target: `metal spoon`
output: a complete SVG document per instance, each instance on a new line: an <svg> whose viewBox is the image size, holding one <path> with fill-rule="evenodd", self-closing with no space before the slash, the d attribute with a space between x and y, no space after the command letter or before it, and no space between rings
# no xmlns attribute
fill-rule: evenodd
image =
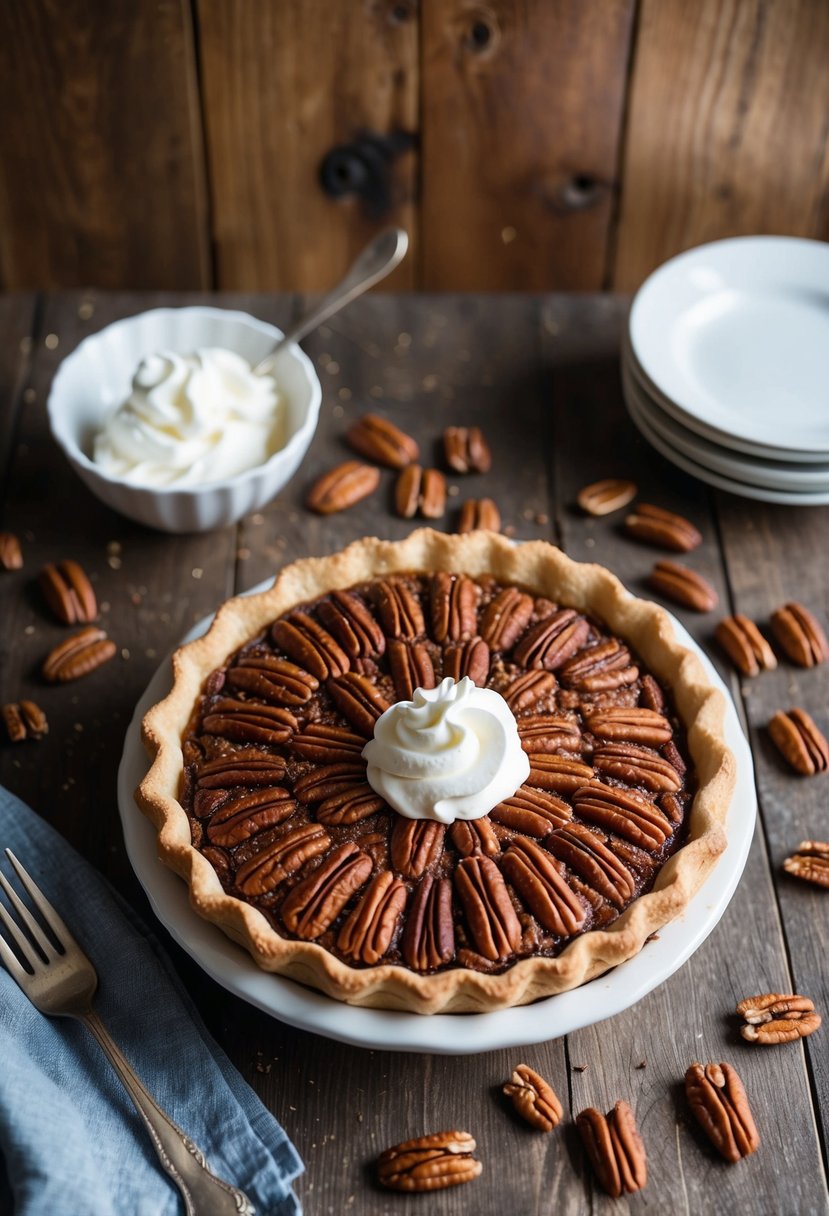
<svg viewBox="0 0 829 1216"><path fill-rule="evenodd" d="M368 244L357 257L343 279L302 318L289 328L268 354L253 367L253 373L260 374L269 369L281 350L289 344L298 342L325 320L344 307L386 276L398 265L407 252L408 238L406 231L400 228L390 228L381 233Z"/></svg>

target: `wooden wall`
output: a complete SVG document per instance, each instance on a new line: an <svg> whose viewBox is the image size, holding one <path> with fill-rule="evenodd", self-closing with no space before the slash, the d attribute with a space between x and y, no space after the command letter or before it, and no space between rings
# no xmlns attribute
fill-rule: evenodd
<svg viewBox="0 0 829 1216"><path fill-rule="evenodd" d="M469 290L634 288L665 257L702 241L748 232L779 232L829 239L829 0L204 0L0 0L0 288L75 286L316 290L328 285L373 231L392 221L409 229L414 248L389 285L404 288ZM344 149L327 169L336 191L368 181L368 198L348 192L332 199L320 186L320 166L332 149Z"/></svg>

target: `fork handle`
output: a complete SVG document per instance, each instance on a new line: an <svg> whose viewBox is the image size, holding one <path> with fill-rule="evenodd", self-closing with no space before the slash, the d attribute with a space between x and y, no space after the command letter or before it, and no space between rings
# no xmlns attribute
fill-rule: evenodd
<svg viewBox="0 0 829 1216"><path fill-rule="evenodd" d="M212 1174L202 1152L186 1134L159 1106L145 1088L95 1012L91 1010L81 1016L120 1077L147 1129L162 1167L178 1188L183 1198L187 1216L254 1216L254 1209L246 1194Z"/></svg>

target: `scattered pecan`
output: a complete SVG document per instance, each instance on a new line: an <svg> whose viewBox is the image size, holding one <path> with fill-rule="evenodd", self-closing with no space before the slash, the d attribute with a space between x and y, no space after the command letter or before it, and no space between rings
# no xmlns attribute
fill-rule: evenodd
<svg viewBox="0 0 829 1216"><path fill-rule="evenodd" d="M203 728L206 733L243 743L277 745L287 742L298 726L297 720L287 709L248 701L239 701L228 698L221 698L211 706L211 713L204 718Z"/></svg>
<svg viewBox="0 0 829 1216"><path fill-rule="evenodd" d="M42 569L39 576L39 584L47 604L59 621L66 624L92 623L98 615L98 606L93 588L81 566L73 560L65 560L55 564L49 564Z"/></svg>
<svg viewBox="0 0 829 1216"><path fill-rule="evenodd" d="M521 927L500 871L489 857L473 855L459 861L455 871L455 886L464 909L469 930L477 950L488 960L497 961L515 953L521 943Z"/></svg>
<svg viewBox="0 0 829 1216"><path fill-rule="evenodd" d="M756 676L763 670L771 670L777 667L777 660L770 646L753 621L741 614L736 614L723 619L716 628L715 635L717 641L739 671L746 677Z"/></svg>
<svg viewBox="0 0 829 1216"><path fill-rule="evenodd" d="M444 515L446 507L447 489L445 476L439 470L432 468L424 468L420 494L420 514L427 519L439 519Z"/></svg>
<svg viewBox="0 0 829 1216"><path fill-rule="evenodd" d="M419 512L425 519L436 519L442 517L445 511L447 491L445 477L439 470L432 468L423 469L419 464L414 463L407 466L400 471L395 487L395 509L398 515L407 519L413 518Z"/></svg>
<svg viewBox="0 0 829 1216"><path fill-rule="evenodd" d="M641 786L654 793L677 792L681 787L682 781L674 766L650 749L627 743L606 743L593 749L593 764L598 771L632 786Z"/></svg>
<svg viewBox="0 0 829 1216"><path fill-rule="evenodd" d="M590 766L580 761L553 753L532 753L529 755L530 769L528 784L558 793L572 793L594 777L594 771Z"/></svg>
<svg viewBox="0 0 829 1216"><path fill-rule="evenodd" d="M655 564L648 580L650 586L661 595L683 606L699 612L710 612L717 606L718 596L711 584L698 573L672 561L662 560Z"/></svg>
<svg viewBox="0 0 829 1216"><path fill-rule="evenodd" d="M327 851L331 839L323 827L314 822L290 828L270 840L243 863L236 872L235 884L244 895L255 897L264 895L273 890L288 877L296 872L310 859Z"/></svg>
<svg viewBox="0 0 829 1216"><path fill-rule="evenodd" d="M359 762L365 743L364 737L353 733L340 726L317 723L309 723L303 732L293 735L289 742L292 751L304 759L312 760L319 764L354 763Z"/></svg>
<svg viewBox="0 0 829 1216"><path fill-rule="evenodd" d="M563 1107L551 1086L536 1072L525 1064L519 1064L513 1071L510 1082L504 1084L503 1091L511 1100L516 1111L530 1125L543 1132L551 1132L560 1122L563 1116Z"/></svg>
<svg viewBox="0 0 829 1216"><path fill-rule="evenodd" d="M629 535L647 543L679 552L690 552L702 542L702 536L696 527L682 516L661 508L648 504L640 504L625 519L625 528Z"/></svg>
<svg viewBox="0 0 829 1216"><path fill-rule="evenodd" d="M207 836L212 845L231 848L249 839L265 829L277 826L293 813L297 805L296 801L285 788L274 787L268 789L243 792L227 800L211 817L207 827Z"/></svg>
<svg viewBox="0 0 829 1216"><path fill-rule="evenodd" d="M533 613L533 598L514 587L507 587L500 591L489 603L483 613L480 624L480 635L493 651L504 652L508 651L523 633L529 623Z"/></svg>
<svg viewBox="0 0 829 1216"><path fill-rule="evenodd" d="M631 663L631 656L626 646L617 639L609 639L575 654L561 666L560 677L565 686L584 692L593 693L603 691L609 691L632 684L638 678L639 668Z"/></svg>
<svg viewBox="0 0 829 1216"><path fill-rule="evenodd" d="M457 820L453 823L450 832L452 843L460 854L465 857L475 854L481 854L491 857L499 856L501 851L500 842L494 831L488 815L478 819L469 821Z"/></svg>
<svg viewBox="0 0 829 1216"><path fill-rule="evenodd" d="M337 846L325 860L292 888L282 905L281 914L283 922L288 930L304 940L315 940L332 924L350 898L365 884L372 870L372 859L352 841Z"/></svg>
<svg viewBox="0 0 829 1216"><path fill-rule="evenodd" d="M290 661L264 654L241 655L226 673L226 683L237 689L241 689L269 702L284 706L298 706L306 703L319 686L318 678Z"/></svg>
<svg viewBox="0 0 829 1216"><path fill-rule="evenodd" d="M447 646L444 652L443 677L450 676L457 681L466 676L481 688L486 684L490 668L490 654L488 645L480 638L473 638L468 641Z"/></svg>
<svg viewBox="0 0 829 1216"><path fill-rule="evenodd" d="M806 1037L818 1029L821 1023L821 1017L815 1010L811 999L794 994L767 993L759 996L744 999L736 1007L737 1014L744 1019L745 1024L740 1029L742 1037L748 1041L767 1045L787 1042Z"/></svg>
<svg viewBox="0 0 829 1216"><path fill-rule="evenodd" d="M306 497L306 507L319 514L331 514L350 508L370 495L377 489L380 481L380 471L372 466L351 460L342 463L322 475L311 487Z"/></svg>
<svg viewBox="0 0 829 1216"><path fill-rule="evenodd" d="M404 960L412 969L422 972L430 971L449 961L455 953L455 940L452 910L452 887L449 878L436 878L432 873L426 872L414 892L401 942L401 949Z"/></svg>
<svg viewBox="0 0 829 1216"><path fill-rule="evenodd" d="M629 1105L620 1099L606 1116L594 1108L588 1108L579 1113L575 1121L582 1141L600 1185L614 1199L625 1193L633 1193L642 1189L647 1183L647 1162L645 1148L637 1128L635 1118Z"/></svg>
<svg viewBox="0 0 829 1216"><path fill-rule="evenodd" d="M558 610L535 625L525 634L515 649L514 655L516 663L529 668L542 668L552 671L560 667L584 645L590 630L589 622L572 608Z"/></svg>
<svg viewBox="0 0 829 1216"><path fill-rule="evenodd" d="M18 703L8 703L0 710L10 741L14 743L21 742L27 739L39 740L49 732L48 722L45 714L35 702L23 699Z"/></svg>
<svg viewBox="0 0 829 1216"><path fill-rule="evenodd" d="M594 782L578 790L573 794L573 806L579 817L621 837L640 847L650 851L658 850L672 835L673 825L666 815L649 800L637 792Z"/></svg>
<svg viewBox="0 0 829 1216"><path fill-rule="evenodd" d="M545 845L553 855L570 867L584 882L617 907L622 908L635 895L635 885L631 873L609 848L595 831L579 823L572 823L554 831L545 839Z"/></svg>
<svg viewBox="0 0 829 1216"><path fill-rule="evenodd" d="M437 643L470 639L477 631L477 589L474 582L464 574L459 575L441 571L432 575L430 582L431 635Z"/></svg>
<svg viewBox="0 0 829 1216"><path fill-rule="evenodd" d="M523 673L510 683L503 694L505 700L515 715L522 710L538 704L545 697L554 691L557 686L557 681L552 672L536 669Z"/></svg>
<svg viewBox="0 0 829 1216"><path fill-rule="evenodd" d="M90 625L67 638L52 649L45 659L42 670L43 677L50 683L64 683L86 675L114 657L117 651L115 643L108 638L104 630Z"/></svg>
<svg viewBox="0 0 829 1216"><path fill-rule="evenodd" d="M199 790L222 790L242 786L249 788L278 785L285 775L286 765L284 758L266 753L245 751L245 755L221 756L202 765L198 773L197 784Z"/></svg>
<svg viewBox="0 0 829 1216"><path fill-rule="evenodd" d="M419 456L419 447L415 440L390 421L372 413L364 415L347 429L345 437L348 444L361 455L377 463L395 469L399 469L417 460Z"/></svg>
<svg viewBox="0 0 829 1216"><path fill-rule="evenodd" d="M385 638L381 628L365 604L353 593L341 590L335 590L316 607L320 619L351 659L365 658L378 659L385 651Z"/></svg>
<svg viewBox="0 0 829 1216"><path fill-rule="evenodd" d="M793 770L802 775L807 776L826 771L829 766L829 743L809 714L801 708L792 708L788 712L778 711L768 723L769 735L781 754Z"/></svg>
<svg viewBox="0 0 829 1216"><path fill-rule="evenodd" d="M403 581L383 580L374 587L374 596L382 627L387 637L394 638L416 639L425 633L425 623L419 602L408 586Z"/></svg>
<svg viewBox="0 0 829 1216"><path fill-rule="evenodd" d="M585 513L595 516L604 516L629 504L637 494L637 486L629 480L612 478L599 480L584 487L577 496L577 503Z"/></svg>
<svg viewBox="0 0 829 1216"><path fill-rule="evenodd" d="M572 817L572 809L566 802L551 792L523 786L512 797L505 800L491 810L490 817L497 823L527 835L543 840L553 829L565 825Z"/></svg>
<svg viewBox="0 0 829 1216"><path fill-rule="evenodd" d="M23 564L22 552L19 540L15 534L8 532L0 531L0 569L10 571L22 568Z"/></svg>
<svg viewBox="0 0 829 1216"><path fill-rule="evenodd" d="M377 1170L379 1182L389 1189L406 1192L426 1192L466 1183L481 1175L482 1163L471 1156L476 1147L476 1142L468 1132L452 1130L411 1139L386 1150L378 1157Z"/></svg>
<svg viewBox="0 0 829 1216"><path fill-rule="evenodd" d="M609 706L587 715L586 724L591 733L602 740L638 743L652 747L656 747L668 742L672 739L673 732L669 720L656 711L638 707Z"/></svg>
<svg viewBox="0 0 829 1216"><path fill-rule="evenodd" d="M743 1085L735 1069L726 1063L702 1065L696 1062L688 1068L685 1077L686 1095L692 1112L714 1147L729 1163L734 1163L754 1152L759 1146L760 1140Z"/></svg>
<svg viewBox="0 0 829 1216"><path fill-rule="evenodd" d="M770 619L772 630L777 641L791 661L803 667L812 667L824 662L829 656L829 642L822 627L814 615L803 605L797 602L789 602L773 613Z"/></svg>
<svg viewBox="0 0 829 1216"><path fill-rule="evenodd" d="M316 817L318 822L337 826L361 821L383 809L386 805L382 797L377 794L367 781L350 787L343 788L325 798L316 808Z"/></svg>
<svg viewBox="0 0 829 1216"><path fill-rule="evenodd" d="M342 675L349 670L350 660L333 636L311 616L304 612L296 611L286 618L275 621L271 628L271 635L274 643L319 681Z"/></svg>
<svg viewBox="0 0 829 1216"><path fill-rule="evenodd" d="M444 429L444 448L447 465L455 472L461 474L472 472L486 473L490 470L492 461L490 449L481 429L475 426L471 427L452 426Z"/></svg>
<svg viewBox="0 0 829 1216"><path fill-rule="evenodd" d="M406 879L417 878L429 868L437 864L443 852L446 825L430 820L412 820L398 816L395 820L390 839L390 861L395 871Z"/></svg>
<svg viewBox="0 0 829 1216"><path fill-rule="evenodd" d="M520 838L513 841L504 856L502 865L505 874L542 926L550 932L562 936L570 936L578 932L586 920L587 909L566 881L563 864L534 841Z"/></svg>
<svg viewBox="0 0 829 1216"><path fill-rule="evenodd" d="M354 672L348 672L343 675L328 681L327 687L332 699L337 707L357 731L369 738L372 737L376 721L389 707L389 703L379 690L374 682L367 677Z"/></svg>
<svg viewBox="0 0 829 1216"><path fill-rule="evenodd" d="M573 719L553 714L537 714L521 718L518 722L518 731L522 747L527 752L538 754L562 751L578 751L581 744L581 734L579 726Z"/></svg>
<svg viewBox="0 0 829 1216"><path fill-rule="evenodd" d="M351 960L369 965L375 965L387 952L405 906L407 894L404 884L387 870L376 875L342 926L337 939L337 948Z"/></svg>
<svg viewBox="0 0 829 1216"><path fill-rule="evenodd" d="M797 851L784 860L783 869L793 876L816 885L829 888L829 843L812 841L803 841L798 847Z"/></svg>
<svg viewBox="0 0 829 1216"><path fill-rule="evenodd" d="M464 502L460 513L457 530L461 534L477 530L487 530L499 533L501 526L501 519L500 512L494 500L485 497L479 500L471 499Z"/></svg>

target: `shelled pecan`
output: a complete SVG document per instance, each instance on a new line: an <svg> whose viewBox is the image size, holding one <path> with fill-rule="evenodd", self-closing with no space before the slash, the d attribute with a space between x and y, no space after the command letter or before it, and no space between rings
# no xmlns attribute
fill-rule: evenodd
<svg viewBox="0 0 829 1216"><path fill-rule="evenodd" d="M474 472L486 473L490 470L492 461L490 448L481 429L476 426L468 427L452 426L444 429L443 437L446 462L450 469L459 474Z"/></svg>
<svg viewBox="0 0 829 1216"><path fill-rule="evenodd" d="M640 503L625 519L625 528L629 535L646 543L680 552L688 552L697 547L702 541L701 533L690 521L679 515L662 508L649 504Z"/></svg>
<svg viewBox="0 0 829 1216"><path fill-rule="evenodd" d="M42 670L43 677L50 683L65 683L81 677L90 673L114 657L117 651L115 643L108 638L104 630L90 625L67 638L52 649L45 659Z"/></svg>
<svg viewBox="0 0 829 1216"><path fill-rule="evenodd" d="M372 466L354 460L343 462L320 476L310 489L306 497L306 507L319 514L331 514L348 509L372 494L378 487L380 480L380 470Z"/></svg>
<svg viewBox="0 0 829 1216"><path fill-rule="evenodd" d="M455 939L452 909L452 886L450 878L437 878L427 871L422 878L413 895L401 943L401 949L405 962L416 971L426 972L432 970L451 959L455 952Z"/></svg>
<svg viewBox="0 0 829 1216"><path fill-rule="evenodd" d="M538 754L562 751L578 751L581 745L581 733L577 722L564 716L551 714L535 714L518 719L518 732L522 747L525 751Z"/></svg>
<svg viewBox="0 0 829 1216"><path fill-rule="evenodd" d="M673 833L673 826L667 816L648 799L635 791L594 782L574 792L573 805L579 817L621 837L642 848L651 851L660 849Z"/></svg>
<svg viewBox="0 0 829 1216"><path fill-rule="evenodd" d="M727 1063L702 1065L695 1061L685 1074L685 1089L690 1108L709 1140L726 1161L734 1163L751 1154L759 1147L760 1140L744 1088L736 1070Z"/></svg>
<svg viewBox="0 0 829 1216"><path fill-rule="evenodd" d="M504 692L504 698L513 713L518 713L523 709L538 704L540 700L554 691L558 685L555 675L549 671L535 669L523 673L514 679Z"/></svg>
<svg viewBox="0 0 829 1216"><path fill-rule="evenodd" d="M503 589L492 599L483 612L480 623L480 635L493 650L501 652L509 651L525 630L533 614L533 598L514 587L508 587Z"/></svg>
<svg viewBox="0 0 829 1216"><path fill-rule="evenodd" d="M578 506L586 513L593 516L603 516L620 509L632 501L637 492L637 486L631 481L624 479L610 478L600 480L583 487L577 497Z"/></svg>
<svg viewBox="0 0 829 1216"><path fill-rule="evenodd" d="M236 886L245 894L251 896L262 896L275 888L287 878L301 869L307 861L327 850L331 842L327 832L319 824L310 823L287 829L254 852L238 869L236 875Z"/></svg>
<svg viewBox="0 0 829 1216"><path fill-rule="evenodd" d="M681 788L682 780L675 767L652 750L629 743L606 743L595 748L593 754L593 765L602 773L622 781L631 786L641 786L654 793L676 792Z"/></svg>
<svg viewBox="0 0 829 1216"><path fill-rule="evenodd" d="M351 841L336 847L325 860L292 888L282 905L281 916L287 930L305 940L315 940L331 925L350 898L365 884L372 870L372 858Z"/></svg>
<svg viewBox="0 0 829 1216"><path fill-rule="evenodd" d="M810 1036L821 1024L821 1016L815 1012L814 1004L811 999L794 994L767 993L759 996L746 998L737 1005L736 1012L745 1021L740 1030L742 1037L748 1041L766 1045L783 1043Z"/></svg>
<svg viewBox="0 0 829 1216"><path fill-rule="evenodd" d="M594 1108L586 1108L576 1117L576 1125L598 1181L607 1194L614 1198L641 1190L647 1183L647 1161L645 1147L637 1128L635 1118L629 1105L621 1099L606 1116Z"/></svg>
<svg viewBox="0 0 829 1216"><path fill-rule="evenodd" d="M364 415L349 427L345 437L348 444L361 455L370 460L394 469L399 469L417 460L419 456L419 447L415 440L390 421L372 413Z"/></svg>
<svg viewBox="0 0 829 1216"><path fill-rule="evenodd" d="M203 728L206 733L241 743L276 745L287 742L298 727L297 719L285 708L228 698L221 698L211 706L211 713L204 718Z"/></svg>
<svg viewBox="0 0 829 1216"><path fill-rule="evenodd" d="M789 602L772 614L770 620L775 638L790 660L803 667L813 667L825 661L829 656L829 642L823 629L816 617L803 605L797 602Z"/></svg>
<svg viewBox="0 0 829 1216"><path fill-rule="evenodd" d="M474 499L466 500L461 509L457 529L458 533L465 533L477 530L487 530L499 533L501 526L501 519L500 512L494 500L485 497L478 500Z"/></svg>
<svg viewBox="0 0 829 1216"><path fill-rule="evenodd" d="M342 675L349 670L350 660L333 636L311 616L301 611L296 611L286 618L277 620L271 628L271 636L275 644L319 681Z"/></svg>
<svg viewBox="0 0 829 1216"><path fill-rule="evenodd" d="M352 763L359 761L365 744L365 738L334 724L309 723L302 733L295 733L290 740L291 751L305 759L312 760L319 764Z"/></svg>
<svg viewBox="0 0 829 1216"><path fill-rule="evenodd" d="M379 1182L389 1189L405 1192L427 1192L462 1184L477 1178L482 1170L482 1163L471 1156L477 1145L472 1136L464 1131L452 1130L423 1136L403 1142L384 1151L377 1160L377 1173Z"/></svg>
<svg viewBox="0 0 829 1216"><path fill-rule="evenodd" d="M15 534L5 531L0 531L0 569L10 571L22 568L23 564L22 552L19 540Z"/></svg>
<svg viewBox="0 0 829 1216"><path fill-rule="evenodd" d="M482 638L472 638L467 641L447 646L444 652L444 661L443 676L449 676L458 681L466 676L481 688L486 684L490 668L490 650Z"/></svg>
<svg viewBox="0 0 829 1216"><path fill-rule="evenodd" d="M446 825L430 820L411 820L398 815L395 819L390 839L390 859L394 870L404 878L409 879L418 877L438 862L443 852Z"/></svg>
<svg viewBox="0 0 829 1216"><path fill-rule="evenodd" d="M557 610L534 626L525 634L515 649L514 656L516 663L529 668L543 668L552 672L560 667L584 645L590 630L589 622L573 608Z"/></svg>
<svg viewBox="0 0 829 1216"><path fill-rule="evenodd" d="M251 654L242 657L226 672L225 680L230 686L252 694L265 701L284 706L298 706L307 702L320 685L318 679L308 671L291 662L272 655Z"/></svg>
<svg viewBox="0 0 829 1216"><path fill-rule="evenodd" d="M529 784L550 791L561 794L571 793L587 783L594 775L593 769L580 761L553 753L529 753L529 760L531 768L528 780Z"/></svg>
<svg viewBox="0 0 829 1216"><path fill-rule="evenodd" d="M510 1081L503 1086L503 1093L509 1097L517 1113L530 1125L545 1133L551 1132L560 1122L563 1116L563 1107L553 1089L544 1078L526 1064L519 1064L513 1071Z"/></svg>
<svg viewBox="0 0 829 1216"><path fill-rule="evenodd" d="M609 706L587 714L586 721L587 729L598 738L612 742L627 742L657 747L671 740L673 733L670 723L666 717L658 712L640 707L631 707Z"/></svg>
<svg viewBox="0 0 829 1216"><path fill-rule="evenodd" d="M717 593L708 581L701 575L680 564L666 559L658 562L654 566L648 580L650 586L661 595L683 606L698 612L712 611L717 605L718 601Z"/></svg>
<svg viewBox="0 0 829 1216"><path fill-rule="evenodd" d="M523 834L540 839L545 838L554 829L565 825L572 817L572 810L568 803L551 792L524 786L519 789L513 796L501 802L490 813L490 817L496 822Z"/></svg>
<svg viewBox="0 0 829 1216"><path fill-rule="evenodd" d="M418 463L411 463L400 471L395 487L394 501L397 514L402 518L411 519L419 512L425 519L440 519L445 512L447 492L445 476L439 470L432 468L422 468Z"/></svg>
<svg viewBox="0 0 829 1216"><path fill-rule="evenodd" d="M455 869L455 886L465 912L470 932L476 948L485 958L494 962L507 957L518 949L521 941L521 927L501 874L491 859L485 856L472 855L461 860Z"/></svg>
<svg viewBox="0 0 829 1216"><path fill-rule="evenodd" d="M317 611L322 622L351 659L364 658L378 659L385 651L385 638L381 628L365 604L354 593L334 588L318 606Z"/></svg>
<svg viewBox="0 0 829 1216"><path fill-rule="evenodd" d="M207 825L207 837L212 845L225 848L232 848L250 839L261 831L274 827L290 817L297 805L296 801L286 789L278 787L240 792L223 803L211 816Z"/></svg>
<svg viewBox="0 0 829 1216"><path fill-rule="evenodd" d="M784 860L783 867L786 872L793 876L818 886L829 888L829 843L813 841L805 841L800 843L795 853Z"/></svg>
<svg viewBox="0 0 829 1216"><path fill-rule="evenodd" d="M583 692L591 693L614 690L634 683L639 675L639 668L632 663L628 648L619 639L609 639L577 653L563 664L560 671L560 678L565 686Z"/></svg>
<svg viewBox="0 0 829 1216"><path fill-rule="evenodd" d="M416 688L431 689L436 686L436 678L432 661L426 646L418 642L407 642L400 639L391 639L388 644L388 657L391 674L398 697L402 700L411 700Z"/></svg>
<svg viewBox="0 0 829 1216"><path fill-rule="evenodd" d="M769 734L776 747L792 769L801 775L809 776L826 771L829 766L829 743L807 711L800 708L792 708L788 712L778 711L768 723Z"/></svg>
<svg viewBox="0 0 829 1216"><path fill-rule="evenodd" d="M386 870L376 875L342 926L337 941L337 948L354 961L370 965L376 964L387 952L406 903L407 894L404 883Z"/></svg>
<svg viewBox="0 0 829 1216"><path fill-rule="evenodd" d="M545 846L552 854L572 869L584 882L617 907L622 908L635 895L635 885L631 873L595 831L579 823L572 823L554 831L545 839Z"/></svg>
<svg viewBox="0 0 829 1216"><path fill-rule="evenodd" d="M325 798L316 808L316 817L319 823L337 826L359 822L383 809L386 805L382 797L377 794L367 781L351 787L341 789Z"/></svg>
<svg viewBox="0 0 829 1216"><path fill-rule="evenodd" d="M461 855L465 857L475 854L482 854L491 857L499 857L501 850L501 844L492 827L491 820L487 815L476 820L467 821L457 820L451 825L450 834L452 843Z"/></svg>
<svg viewBox="0 0 829 1216"><path fill-rule="evenodd" d="M735 614L723 619L718 625L715 631L715 638L738 670L746 677L754 677L764 670L771 670L777 668L777 660L769 644L753 621L741 614Z"/></svg>
<svg viewBox="0 0 829 1216"><path fill-rule="evenodd" d="M336 706L354 728L368 738L372 737L377 719L389 708L389 704L377 687L369 678L354 672L348 672L336 678L329 680L327 686L330 695Z"/></svg>
<svg viewBox="0 0 829 1216"><path fill-rule="evenodd" d="M375 585L374 596L381 624L387 638L402 638L411 640L422 636L425 632L424 617L417 599L407 585L400 581L384 580Z"/></svg>
<svg viewBox="0 0 829 1216"><path fill-rule="evenodd" d="M45 600L51 611L61 623L72 625L94 622L98 615L98 607L93 587L81 566L73 560L65 560L55 564L49 564L41 570L38 581Z"/></svg>
<svg viewBox="0 0 829 1216"><path fill-rule="evenodd" d="M472 579L462 574L458 575L439 570L430 577L431 634L434 640L439 643L447 641L462 641L471 638L476 632L478 591Z"/></svg>
<svg viewBox="0 0 829 1216"><path fill-rule="evenodd" d="M10 741L14 743L21 742L27 739L39 740L49 732L48 722L45 714L36 703L30 700L24 699L17 703L4 704L0 710Z"/></svg>
<svg viewBox="0 0 829 1216"><path fill-rule="evenodd" d="M566 881L562 864L533 840L517 838L512 842L503 859L504 873L544 928L557 935L574 935L586 921L587 909Z"/></svg>

